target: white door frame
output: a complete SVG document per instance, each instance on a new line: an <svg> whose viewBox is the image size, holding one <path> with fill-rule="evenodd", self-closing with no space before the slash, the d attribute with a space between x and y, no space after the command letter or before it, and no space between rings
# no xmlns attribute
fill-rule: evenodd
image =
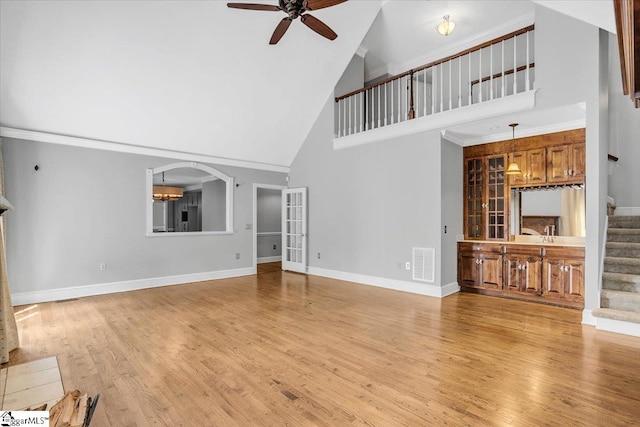
<svg viewBox="0 0 640 427"><path fill-rule="evenodd" d="M253 186L253 221L252 231L253 241L253 274L257 274L257 197L259 188L265 189L269 189L282 190L288 187L281 185L266 184L254 183Z"/></svg>

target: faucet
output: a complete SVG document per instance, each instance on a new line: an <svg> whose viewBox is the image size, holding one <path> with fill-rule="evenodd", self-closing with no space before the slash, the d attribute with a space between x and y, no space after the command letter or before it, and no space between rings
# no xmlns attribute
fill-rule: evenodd
<svg viewBox="0 0 640 427"><path fill-rule="evenodd" d="M555 225L546 225L544 228L544 233L547 235L543 236L543 237L542 241L551 243L554 242L555 230ZM551 235L549 234L551 231Z"/></svg>

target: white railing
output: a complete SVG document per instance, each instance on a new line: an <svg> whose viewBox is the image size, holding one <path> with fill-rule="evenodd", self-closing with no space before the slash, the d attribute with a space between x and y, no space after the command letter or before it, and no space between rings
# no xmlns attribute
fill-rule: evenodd
<svg viewBox="0 0 640 427"><path fill-rule="evenodd" d="M361 89L336 98L335 119L335 137L342 137L421 117L427 116L531 90L534 82L534 26L532 25L457 54L389 78Z"/></svg>

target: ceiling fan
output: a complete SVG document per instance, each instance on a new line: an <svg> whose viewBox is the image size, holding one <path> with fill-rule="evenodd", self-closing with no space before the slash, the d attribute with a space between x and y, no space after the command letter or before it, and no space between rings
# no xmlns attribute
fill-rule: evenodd
<svg viewBox="0 0 640 427"><path fill-rule="evenodd" d="M279 6L272 5L251 3L227 3L228 8L232 8L265 11L281 11L289 15L282 19L276 28L271 38L269 43L273 45L279 42L289 27L292 21L299 17L302 22L308 27L317 33L330 40L336 39L337 35L334 31L321 21L313 16L304 13L308 11L313 11L337 5L348 0L279 0Z"/></svg>

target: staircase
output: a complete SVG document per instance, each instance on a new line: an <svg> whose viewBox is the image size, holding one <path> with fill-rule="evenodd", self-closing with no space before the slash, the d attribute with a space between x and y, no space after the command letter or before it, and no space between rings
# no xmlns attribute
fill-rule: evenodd
<svg viewBox="0 0 640 427"><path fill-rule="evenodd" d="M593 316L598 318L598 326L602 323L614 323L614 329L632 330L631 334L640 336L640 216L610 216L603 273L600 308L593 311Z"/></svg>

